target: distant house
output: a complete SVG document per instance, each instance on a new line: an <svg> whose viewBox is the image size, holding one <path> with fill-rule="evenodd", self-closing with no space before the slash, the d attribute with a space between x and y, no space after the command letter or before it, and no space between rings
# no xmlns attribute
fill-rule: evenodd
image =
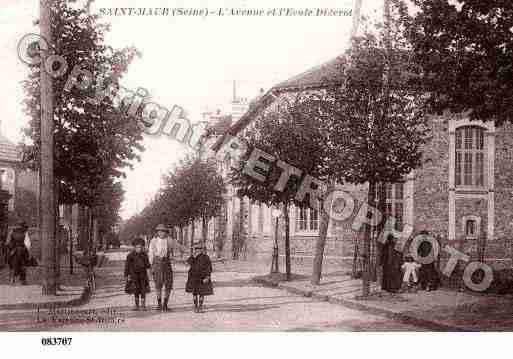
<svg viewBox="0 0 513 359"><path fill-rule="evenodd" d="M8 207L9 211L9 226L13 225L20 221L25 221L29 227L37 226L39 185L38 173L24 167L21 162L22 160L20 149L2 134L0 132L0 173L2 181L2 189L7 190L11 196Z"/></svg>
<svg viewBox="0 0 513 359"><path fill-rule="evenodd" d="M22 164L22 158L20 148L13 143L0 132L0 173L2 190L7 191L10 196L8 203L7 223L1 223L0 228L1 236L0 241L5 240L11 228L23 220L29 227L29 232L32 242L32 254L36 256L40 256L40 249L38 225L38 210L39 182L37 173L26 168Z"/></svg>
<svg viewBox="0 0 513 359"><path fill-rule="evenodd" d="M448 114L443 116L431 116L429 122L432 134L430 141L424 148L423 165L408 175L401 182L387 185L386 196L386 212L398 219L398 229L409 223L416 231L428 230L439 238L443 244L449 244L476 259L484 249L484 260L495 267L512 266L513 214L513 127L509 123L497 129L492 121L486 122L472 121L459 114ZM270 109L283 99L307 91L321 91L327 87L343 85L344 58L340 57L275 86L253 103L239 120L235 122L226 133L235 136L242 136L252 123L259 120L259 114ZM270 207L245 200L248 210L247 217L243 222L248 237L246 245L249 256L269 256L272 250L273 228ZM292 251L294 257L312 258L319 227L319 210L295 208L291 211ZM325 253L326 257L352 259L358 234L351 229L351 219L341 222L331 221ZM352 219L367 192L366 186L344 185L343 189L352 194L357 203ZM223 136L217 139L215 147L219 149ZM234 205L232 212L241 206ZM235 221L228 216L228 222Z"/></svg>

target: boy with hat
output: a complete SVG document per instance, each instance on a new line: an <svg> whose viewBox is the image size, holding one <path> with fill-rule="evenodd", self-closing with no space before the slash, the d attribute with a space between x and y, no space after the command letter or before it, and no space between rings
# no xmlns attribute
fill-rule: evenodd
<svg viewBox="0 0 513 359"><path fill-rule="evenodd" d="M171 257L175 250L187 251L186 247L181 245L174 239L169 236L169 229L163 224L159 224L156 228L157 236L151 239L149 246L149 258L152 270L157 296L157 310L169 311L168 304L170 294L173 287L173 272L171 262ZM162 290L164 287L164 300L162 303Z"/></svg>

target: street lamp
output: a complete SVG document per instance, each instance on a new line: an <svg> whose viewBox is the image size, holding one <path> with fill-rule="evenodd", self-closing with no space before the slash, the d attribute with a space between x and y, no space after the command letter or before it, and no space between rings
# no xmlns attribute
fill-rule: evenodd
<svg viewBox="0 0 513 359"><path fill-rule="evenodd" d="M275 229L274 242L272 258L271 271L271 273L279 273L279 266L278 261L279 263L278 248L278 220L282 213L281 210L277 209L273 209L271 214L275 219Z"/></svg>

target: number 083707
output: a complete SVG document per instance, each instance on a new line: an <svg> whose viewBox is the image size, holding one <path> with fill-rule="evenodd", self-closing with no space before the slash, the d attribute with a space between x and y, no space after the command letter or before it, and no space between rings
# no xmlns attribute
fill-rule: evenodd
<svg viewBox="0 0 513 359"><path fill-rule="evenodd" d="M71 337L43 337L41 340L41 344L44 346L66 346L71 345L72 339Z"/></svg>

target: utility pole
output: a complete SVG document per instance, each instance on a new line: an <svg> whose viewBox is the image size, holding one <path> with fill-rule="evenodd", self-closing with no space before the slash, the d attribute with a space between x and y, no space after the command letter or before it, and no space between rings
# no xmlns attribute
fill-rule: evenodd
<svg viewBox="0 0 513 359"><path fill-rule="evenodd" d="M352 25L350 39L350 45L352 40L352 39L357 33L360 21L360 17L362 4L363 0L355 0L354 3L354 10L352 18Z"/></svg>
<svg viewBox="0 0 513 359"><path fill-rule="evenodd" d="M55 265L56 261L55 244L55 221L54 174L53 170L54 152L54 140L53 136L54 128L53 116L54 112L53 106L54 100L53 87L53 82L51 76L45 71L45 62L51 50L52 37L51 22L51 11L50 9L51 1L47 0L40 0L40 29L41 35L48 43L48 52L41 54L40 86L41 94L41 111L40 132L41 136L40 151L41 156L40 161L40 225L42 249L43 279L42 295L56 295L56 280Z"/></svg>

